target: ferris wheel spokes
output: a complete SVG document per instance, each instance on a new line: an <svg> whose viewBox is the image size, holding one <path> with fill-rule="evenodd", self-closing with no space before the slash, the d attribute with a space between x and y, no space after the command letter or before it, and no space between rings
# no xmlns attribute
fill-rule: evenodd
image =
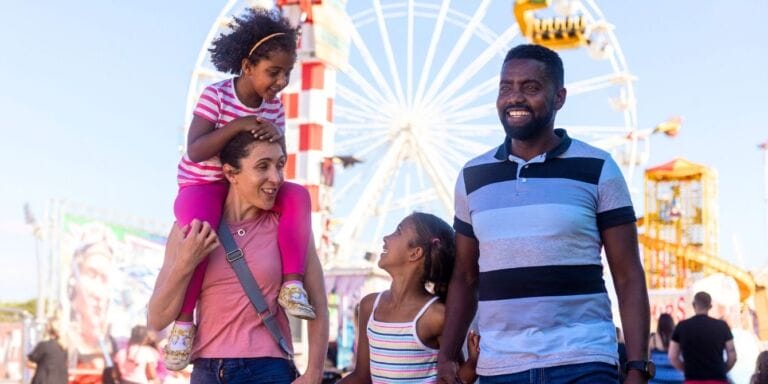
<svg viewBox="0 0 768 384"><path fill-rule="evenodd" d="M427 175L431 181L437 193L440 202L446 210L450 212L453 207L453 189L441 175L446 175L448 172L439 164L445 164L444 162L436 161L436 156L430 145L425 145L419 137L411 132L409 132L414 147L412 152L423 170L426 171Z"/></svg>
<svg viewBox="0 0 768 384"><path fill-rule="evenodd" d="M450 0L444 0L441 4L431 38L428 50L422 70L415 98L413 102L415 104L420 104L424 94L426 83L430 73L436 50L444 26L450 3Z"/></svg>
<svg viewBox="0 0 768 384"><path fill-rule="evenodd" d="M353 153L353 157L365 161L367 155L372 152L378 150L386 144L388 144L392 141L389 137L385 137L372 143L365 147L359 149Z"/></svg>
<svg viewBox="0 0 768 384"><path fill-rule="evenodd" d="M359 144L368 142L378 138L383 138L385 142L388 139L389 133L385 131L379 132L371 133L366 135L362 135L335 143L335 148L337 153L348 153L353 150L359 149Z"/></svg>
<svg viewBox="0 0 768 384"><path fill-rule="evenodd" d="M402 107L405 104L404 101L403 89L397 65L395 63L394 55L391 43L389 37L389 33L386 24L381 6L380 0L374 0L373 5L377 17L377 21L380 38L383 44L385 54L392 79L392 84L394 84L397 97L397 99Z"/></svg>
<svg viewBox="0 0 768 384"><path fill-rule="evenodd" d="M441 104L447 99L453 97L469 81L482 69L484 68L493 57L500 55L511 42L518 36L519 32L517 25L513 25L507 29L490 45L468 66L462 70L460 74L447 86L441 91L435 95L434 100L429 103L427 107L430 107Z"/></svg>
<svg viewBox="0 0 768 384"><path fill-rule="evenodd" d="M455 124L484 118L485 117L497 115L497 110L495 104L488 104L452 112L446 113L441 116L440 120L446 123L450 122Z"/></svg>
<svg viewBox="0 0 768 384"><path fill-rule="evenodd" d="M392 101L387 100L384 95L383 95L376 89L353 67L349 64L342 70L356 86L360 87L361 90L365 92L365 94L370 96L372 101L378 101L380 106L392 104Z"/></svg>
<svg viewBox="0 0 768 384"><path fill-rule="evenodd" d="M392 180L392 176L398 172L400 165L406 156L406 149L403 135L399 135L389 147L383 157L377 163L374 174L370 175L369 182L364 189L355 202L351 211L342 224L335 238L335 242L339 245L339 254L344 255L352 251L351 246L355 239L360 233L365 225L366 219L370 216L379 200L377 197L381 195L381 191L387 186L387 181Z"/></svg>
<svg viewBox="0 0 768 384"><path fill-rule="evenodd" d="M398 100L395 96L389 83L388 84L371 53L354 24L355 23L350 23L349 29L351 36L351 40L353 44L358 51L366 66L373 77L377 85L383 90L384 90L387 103L394 105L398 105ZM348 67L354 71L349 64Z"/></svg>
<svg viewBox="0 0 768 384"><path fill-rule="evenodd" d="M423 105L425 100L432 100L460 56L479 25L484 17L490 4L490 0L484 0L478 7L468 24L455 44L452 48L448 57L428 89L423 99L417 100L417 105Z"/></svg>
<svg viewBox="0 0 768 384"><path fill-rule="evenodd" d="M467 105L477 101L480 97L492 92L497 91L499 83L499 75L495 75L487 80L486 80L469 90L460 94L454 95L454 97L447 100L443 106L443 110L455 110L463 108Z"/></svg>
<svg viewBox="0 0 768 384"><path fill-rule="evenodd" d="M373 100L358 93L353 90L342 85L338 84L336 90L337 95L342 98L353 103L356 107L361 109L374 115L379 115L376 117L386 117L387 115L386 111L382 111L381 105L376 105Z"/></svg>
<svg viewBox="0 0 768 384"><path fill-rule="evenodd" d="M344 114L345 119L362 123L368 122L386 124L389 118L379 111L365 111L360 108L337 104L334 107L336 113Z"/></svg>
<svg viewBox="0 0 768 384"><path fill-rule="evenodd" d="M620 73L613 73L591 77L591 78L580 80L566 84L569 96L576 95L583 93L591 92L602 89L628 84L635 80L631 74L624 72Z"/></svg>
<svg viewBox="0 0 768 384"><path fill-rule="evenodd" d="M406 51L406 103L409 107L413 105L413 73L414 27L414 0L408 0L408 9Z"/></svg>
<svg viewBox="0 0 768 384"><path fill-rule="evenodd" d="M465 165L463 159L467 157L468 154L478 155L488 151L492 147L467 139L455 134L450 134L448 135L444 135L440 138L446 141L453 142L453 145L447 145L445 150L452 150L457 151L457 148L462 150L460 154L464 157L459 157L454 160L461 166ZM493 134L497 134L502 127L494 125L493 128L494 129ZM495 145L502 144L500 142ZM459 154L459 151L454 153Z"/></svg>

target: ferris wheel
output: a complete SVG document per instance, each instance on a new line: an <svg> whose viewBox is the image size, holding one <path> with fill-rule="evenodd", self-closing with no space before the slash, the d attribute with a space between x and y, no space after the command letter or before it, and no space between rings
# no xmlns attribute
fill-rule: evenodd
<svg viewBox="0 0 768 384"><path fill-rule="evenodd" d="M565 66L568 97L565 106L558 114L558 127L567 128L569 135L610 151L622 167L631 188L637 166L648 158L648 140L637 134L637 104L631 75L612 26L592 0L554 1L500 1L355 0L346 2L346 18L350 41L348 59L336 72L334 85L332 157L337 160L326 231L334 246L333 260L338 264L363 260L363 255L379 253L381 238L395 227L398 221L414 210L432 212L452 222L454 182L459 170L468 159L491 150L502 142L504 133L498 119L495 102L501 64L506 53L513 46L531 41L563 49L559 51ZM190 83L186 114L187 120L203 87L226 77L211 66L207 49L214 37L226 30L229 20L247 7L264 6L264 2L230 0L224 7L203 44Z"/></svg>

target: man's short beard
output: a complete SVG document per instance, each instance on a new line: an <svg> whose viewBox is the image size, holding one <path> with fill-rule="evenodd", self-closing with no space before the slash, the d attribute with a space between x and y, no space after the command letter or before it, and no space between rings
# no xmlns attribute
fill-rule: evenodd
<svg viewBox="0 0 768 384"><path fill-rule="evenodd" d="M506 117L501 119L502 126L503 126L507 137L521 141L527 141L541 136L546 132L549 125L553 120L555 111L552 108L546 115L535 118L531 121L522 126L512 126L508 124Z"/></svg>

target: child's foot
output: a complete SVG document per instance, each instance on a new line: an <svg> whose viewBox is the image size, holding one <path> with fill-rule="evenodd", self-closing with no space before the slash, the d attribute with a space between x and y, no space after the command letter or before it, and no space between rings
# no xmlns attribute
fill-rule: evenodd
<svg viewBox="0 0 768 384"><path fill-rule="evenodd" d="M283 283L278 298L278 302L284 309L286 313L295 317L306 320L313 320L316 316L314 309L309 302L307 297L307 293L300 282L294 281Z"/></svg>
<svg viewBox="0 0 768 384"><path fill-rule="evenodd" d="M165 366L168 370L175 371L181 371L189 364L195 333L195 327L192 323L180 322L175 322L169 336L168 342L163 351L163 358Z"/></svg>

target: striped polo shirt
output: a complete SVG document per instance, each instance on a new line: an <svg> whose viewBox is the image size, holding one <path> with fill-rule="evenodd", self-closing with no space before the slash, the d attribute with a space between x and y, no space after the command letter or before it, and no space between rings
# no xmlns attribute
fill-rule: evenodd
<svg viewBox="0 0 768 384"><path fill-rule="evenodd" d="M564 129L556 129L561 141L557 148L526 161L509 154L509 138L499 147L469 161L460 172L456 185L454 229L458 232L479 241L479 290L478 325L481 336L477 374L485 376L508 374L536 368L592 362L618 363L617 345L609 298L604 284L601 257L602 244L600 232L606 228L636 221L628 189L619 168L607 152L569 137Z"/></svg>
<svg viewBox="0 0 768 384"><path fill-rule="evenodd" d="M379 293L376 298L368 321L367 334L369 342L371 379L373 384L399 383L408 384L437 383L437 356L439 351L423 344L417 333L416 323L432 303L436 301L437 297L430 299L410 322L396 323L377 321L374 315L382 293Z"/></svg>
<svg viewBox="0 0 768 384"><path fill-rule="evenodd" d="M285 129L285 113L279 98L268 100L263 100L261 105L256 108L252 108L242 103L236 95L234 84L234 79L230 78L207 86L202 93L194 110L194 115L205 119L214 124L214 128L218 129L228 124L236 118L248 116L259 116L273 124L284 133ZM179 186L205 184L219 181L224 179L220 160L217 156L199 163L191 161L186 153L179 162L177 179Z"/></svg>

